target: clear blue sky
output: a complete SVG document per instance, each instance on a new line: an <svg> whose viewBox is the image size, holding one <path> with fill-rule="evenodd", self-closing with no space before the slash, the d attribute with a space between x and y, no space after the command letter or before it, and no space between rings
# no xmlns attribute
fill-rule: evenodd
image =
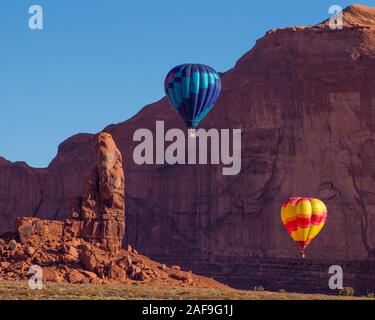
<svg viewBox="0 0 375 320"><path fill-rule="evenodd" d="M286 26L315 24L327 18L329 5L338 4L344 7L352 2L346 1L317 0L309 1L276 0L264 1L235 0L64 0L1 0L0 17L0 155L12 161L24 161L33 166L46 167L56 154L58 144L70 136L80 132L96 133L108 124L120 122L132 116L145 105L160 99L163 95L163 80L167 72L175 65L187 62L196 62L210 65L219 71L225 71L233 67L235 61L253 46L256 40L264 35L267 30ZM40 4L44 10L44 31L31 31L28 27L28 7L34 4ZM375 0L360 3L375 7Z"/></svg>

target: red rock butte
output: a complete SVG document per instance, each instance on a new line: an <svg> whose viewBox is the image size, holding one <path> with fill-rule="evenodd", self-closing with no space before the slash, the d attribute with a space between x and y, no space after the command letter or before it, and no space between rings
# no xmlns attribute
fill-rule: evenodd
<svg viewBox="0 0 375 320"><path fill-rule="evenodd" d="M139 128L154 130L156 120L165 120L166 129L183 125L165 98L144 108L134 117L124 122L108 126L104 130L112 135L122 155L126 180L126 227L125 244L131 244L153 258L188 266L194 271L215 277L242 288L261 284L267 289L321 290L327 287L329 265L339 264L344 268L346 285L365 290L375 289L375 233L371 232L375 227L375 40L375 9L354 4L343 11L344 29L330 30L327 21L308 27L290 27L270 31L228 71L221 75L223 87L222 93L214 109L202 122L201 128L242 128L242 172L236 176L223 176L219 165L154 165L138 166L133 163L132 153L136 143L132 141L133 132ZM14 230L16 217L30 216L48 219L66 219L70 211L70 199L84 193L84 178L89 176L95 160L94 135L80 134L68 139L60 145L56 157L46 169L32 169L24 163L10 163L0 158L0 232ZM279 211L283 200L295 195L312 196L323 200L328 208L328 219L324 229L306 251L307 260L297 259L299 252L283 228Z"/></svg>
<svg viewBox="0 0 375 320"><path fill-rule="evenodd" d="M95 138L95 165L85 184L85 194L73 201L69 219L61 220L46 220L34 217L21 217L17 219L17 233L9 233L0 238L0 280L12 281L29 279L30 275L29 269L37 266L43 269L43 281L98 284L113 283L151 282L156 286L178 286L224 288L228 287L214 280L182 271L180 266L175 265L169 266L152 260L140 254L128 244L127 250L121 248L125 229L124 176L122 164L122 156L110 134L106 133L99 133Z"/></svg>

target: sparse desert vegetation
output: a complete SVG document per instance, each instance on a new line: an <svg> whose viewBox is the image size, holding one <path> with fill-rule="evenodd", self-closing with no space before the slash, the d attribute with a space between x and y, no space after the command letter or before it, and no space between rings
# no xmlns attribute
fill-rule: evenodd
<svg viewBox="0 0 375 320"><path fill-rule="evenodd" d="M171 287L142 284L114 285L107 285L52 283L47 282L43 290L31 290L28 286L27 281L0 281L0 299L5 300L118 300L155 299L166 300L170 299L187 300L203 300L207 299L228 300L330 300L342 299L344 300L353 299L369 299L369 297L359 297L334 295L312 294L306 294L283 292L253 291L249 291L229 289L211 289L193 288L188 286L175 288Z"/></svg>

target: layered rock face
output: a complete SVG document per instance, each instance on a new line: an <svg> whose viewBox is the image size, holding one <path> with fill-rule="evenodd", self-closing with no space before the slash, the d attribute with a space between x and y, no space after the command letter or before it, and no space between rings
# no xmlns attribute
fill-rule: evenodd
<svg viewBox="0 0 375 320"><path fill-rule="evenodd" d="M80 228L82 237L89 241L98 241L107 248L114 251L121 247L125 229L125 185L123 168L122 163L122 156L120 152L117 148L110 134L106 133L100 133L96 138L95 148L96 160L96 165L86 183L86 192L84 196L79 198L73 202L71 214L72 219L78 220L81 224Z"/></svg>
<svg viewBox="0 0 375 320"><path fill-rule="evenodd" d="M250 256L284 258L298 257L298 251L280 221L280 209L282 201L292 196L312 196L323 200L328 208L328 220L321 234L306 250L309 258L331 260L357 260L372 257L375 248L374 219L375 199L374 159L375 150L374 137L375 75L372 71L375 66L375 27L372 23L375 10L353 5L344 11L344 29L331 30L326 22L312 27L293 27L269 31L265 37L257 41L256 46L239 60L233 69L222 75L223 91L216 106L203 122L203 128L242 128L242 172L236 176L223 176L220 166L199 165L195 166L133 166L130 152L135 146L129 139L137 127L155 128L155 120L166 120L166 130L179 122L164 99L156 104L147 107L134 118L124 123L107 127L127 158L128 204L128 241L139 244L148 253L163 256L183 256L185 252L203 259L226 256L231 257L246 257Z"/></svg>
<svg viewBox="0 0 375 320"><path fill-rule="evenodd" d="M373 259L375 246L375 167L375 72L375 10L361 6L351 6L344 10L344 29L330 30L327 21L311 27L293 27L269 31L256 45L237 62L234 68L222 75L223 91L214 109L202 122L202 128L219 128L242 129L242 172L235 176L223 176L219 165L150 165L138 166L133 162L132 153L136 143L132 141L134 131L139 128L147 128L155 132L155 120L164 120L166 129L183 125L165 99L146 107L133 118L125 122L107 127L105 131L111 133L124 158L127 181L127 223L126 242L132 243L148 255L174 261L188 256L197 261L217 261L223 268L230 267L232 257L249 264L248 258L285 259L285 263L298 256L298 251L281 224L279 211L283 200L292 196L310 196L320 198L328 206L328 220L321 234L307 249L308 259L334 262ZM83 193L79 185L94 163L93 137L89 135L78 135L66 141L60 146L58 155L47 169L32 169L21 163L0 162L0 229L4 231L12 229L16 216L33 215L37 217L65 218L69 211L67 204L69 197Z"/></svg>
<svg viewBox="0 0 375 320"><path fill-rule="evenodd" d="M28 243L31 245L51 241L67 241L73 238L81 238L95 245L98 244L104 250L115 253L121 248L125 230L124 176L122 165L122 157L113 140L110 134L106 133L100 133L95 138L95 146L96 164L91 174L86 181L86 190L85 195L74 200L72 204L71 214L71 219L62 221L42 220L38 218L23 217L18 219L18 232L22 243Z"/></svg>
<svg viewBox="0 0 375 320"><path fill-rule="evenodd" d="M82 134L73 137L59 146L59 156L52 162L48 168L42 169L35 169L28 166L22 162L11 163L0 158L0 233L11 230L15 230L16 217L27 216L31 216L46 219L64 219L69 217L71 209L71 200L85 193L85 180L95 165L95 139L94 135Z"/></svg>

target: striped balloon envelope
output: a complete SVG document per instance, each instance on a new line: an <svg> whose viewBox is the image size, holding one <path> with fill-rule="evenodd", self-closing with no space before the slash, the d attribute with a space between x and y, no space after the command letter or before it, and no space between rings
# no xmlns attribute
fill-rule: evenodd
<svg viewBox="0 0 375 320"><path fill-rule="evenodd" d="M293 197L283 202L281 210L281 215L282 223L297 245L300 248L302 257L305 257L304 250L318 234L323 227L327 219L327 209L324 203L318 199L307 197Z"/></svg>
<svg viewBox="0 0 375 320"><path fill-rule="evenodd" d="M166 76L164 84L165 92L174 110L178 113L185 123L188 128L196 128L203 118L210 112L219 96L221 89L221 81L217 72L212 68L208 66L200 64L184 64L175 67Z"/></svg>

